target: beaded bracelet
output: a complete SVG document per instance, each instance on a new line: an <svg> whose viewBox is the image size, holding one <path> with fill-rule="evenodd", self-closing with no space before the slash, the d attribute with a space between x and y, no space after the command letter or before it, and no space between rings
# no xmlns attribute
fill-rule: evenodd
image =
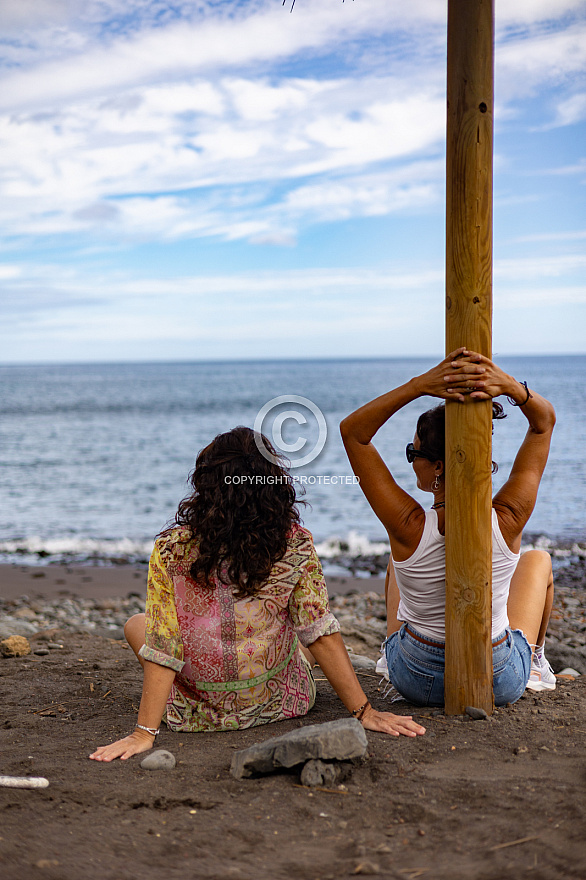
<svg viewBox="0 0 586 880"><path fill-rule="evenodd" d="M364 705L352 711L351 715L361 722L364 715L368 708L372 708L370 702L368 699Z"/></svg>
<svg viewBox="0 0 586 880"><path fill-rule="evenodd" d="M507 395L507 399L512 406L521 407L525 405L533 396L530 392L526 381L521 381L517 380L520 384L524 386L527 394L526 399L521 403L517 403L512 397Z"/></svg>

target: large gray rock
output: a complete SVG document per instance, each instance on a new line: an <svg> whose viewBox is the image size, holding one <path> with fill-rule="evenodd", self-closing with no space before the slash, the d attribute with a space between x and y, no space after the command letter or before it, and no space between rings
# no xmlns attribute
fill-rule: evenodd
<svg viewBox="0 0 586 880"><path fill-rule="evenodd" d="M348 760L364 756L367 748L367 740L365 732L360 722L352 717L322 724L309 726L298 729L279 737L273 738L234 753L232 757L231 774L237 778L242 778L257 774L269 773L278 768L289 768L313 759L334 760Z"/></svg>

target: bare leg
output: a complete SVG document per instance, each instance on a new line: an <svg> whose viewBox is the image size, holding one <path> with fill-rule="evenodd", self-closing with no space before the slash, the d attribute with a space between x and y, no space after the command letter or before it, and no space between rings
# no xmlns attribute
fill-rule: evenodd
<svg viewBox="0 0 586 880"><path fill-rule="evenodd" d="M126 623L124 627L124 634L127 641L137 657L143 669L146 662L139 655L139 651L145 643L145 623L146 617L144 613L140 613L131 617Z"/></svg>
<svg viewBox="0 0 586 880"><path fill-rule="evenodd" d="M385 581L385 597L387 613L387 636L399 630L404 622L398 619L397 615L400 597L395 575L394 567L392 563L392 559L389 559Z"/></svg>
<svg viewBox="0 0 586 880"><path fill-rule="evenodd" d="M511 582L507 610L511 628L523 631L532 647L543 645L553 602L554 589L551 558L546 551L533 550L525 553L521 556Z"/></svg>

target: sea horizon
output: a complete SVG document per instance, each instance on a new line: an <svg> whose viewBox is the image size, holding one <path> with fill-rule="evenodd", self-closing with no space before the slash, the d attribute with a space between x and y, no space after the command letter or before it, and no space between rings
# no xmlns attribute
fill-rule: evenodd
<svg viewBox="0 0 586 880"><path fill-rule="evenodd" d="M7 367L97 366L158 365L228 364L299 363L308 363L392 361L415 360L439 362L445 355L437 352L430 354L371 355L358 355L333 357L297 356L284 357L228 358L183 358L119 359L73 360L4 361L0 360L0 368ZM554 358L575 358L586 357L586 351L582 352L550 352L546 353L536 352L515 353L499 352L493 353L493 360L504 359Z"/></svg>

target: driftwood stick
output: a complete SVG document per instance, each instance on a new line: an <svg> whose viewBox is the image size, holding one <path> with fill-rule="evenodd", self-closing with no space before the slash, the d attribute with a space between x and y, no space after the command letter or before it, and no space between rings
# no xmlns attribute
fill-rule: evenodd
<svg viewBox="0 0 586 880"><path fill-rule="evenodd" d="M49 785L49 781L45 778L41 777L22 777L6 776L2 775L0 778L0 787L36 789L45 788Z"/></svg>

